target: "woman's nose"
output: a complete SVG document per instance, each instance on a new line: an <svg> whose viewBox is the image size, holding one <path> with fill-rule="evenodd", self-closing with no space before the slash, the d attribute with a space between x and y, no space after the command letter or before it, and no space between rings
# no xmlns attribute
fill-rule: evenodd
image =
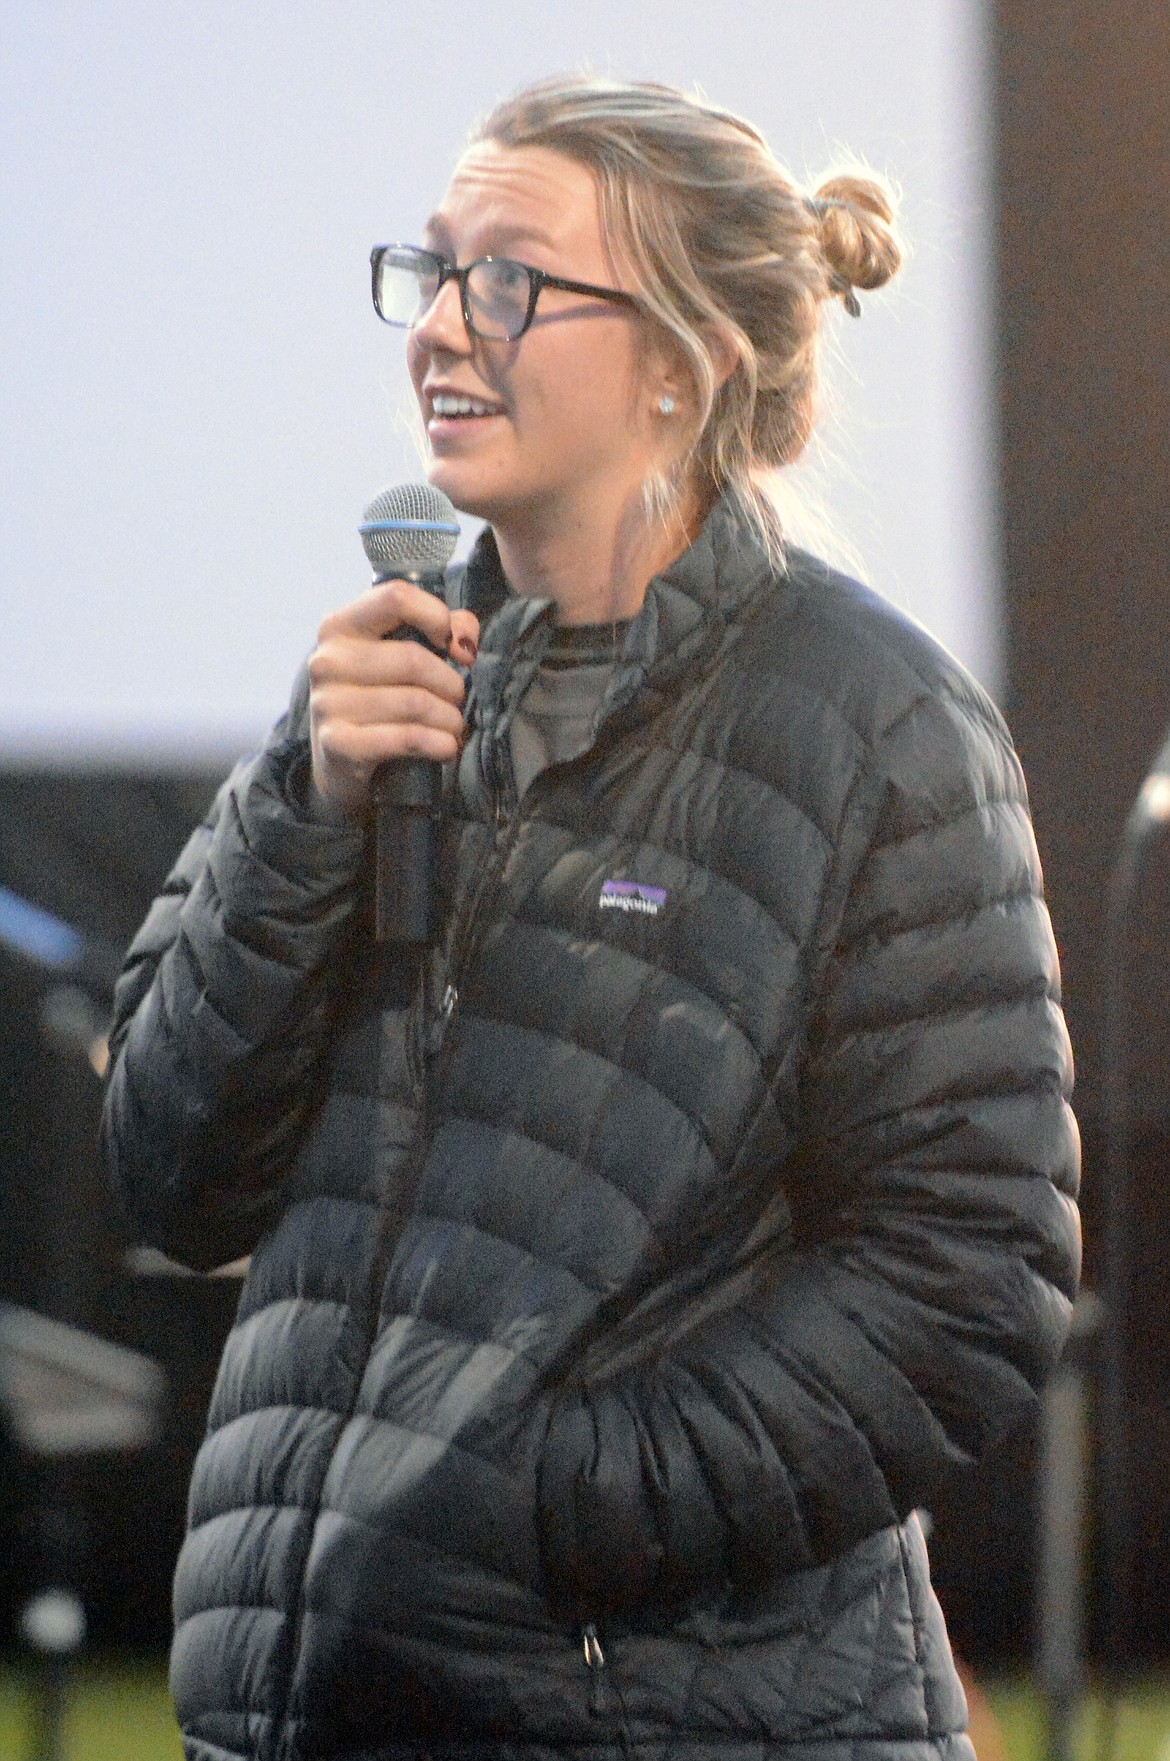
<svg viewBox="0 0 1170 1761"><path fill-rule="evenodd" d="M427 348L469 353L471 344L461 305L461 290L457 279L453 275L443 283L431 304L414 326L416 340Z"/></svg>

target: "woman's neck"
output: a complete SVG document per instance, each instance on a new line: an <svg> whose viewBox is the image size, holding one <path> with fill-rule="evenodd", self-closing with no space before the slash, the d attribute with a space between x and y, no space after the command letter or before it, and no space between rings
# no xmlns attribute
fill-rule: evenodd
<svg viewBox="0 0 1170 1761"><path fill-rule="evenodd" d="M647 513L641 494L615 517L610 510L574 510L573 516L538 521L521 516L492 521L502 566L512 590L521 595L553 599L564 625L592 624L630 618L640 610L650 581L688 548L701 527L705 511L695 495L687 494L675 514L665 521Z"/></svg>

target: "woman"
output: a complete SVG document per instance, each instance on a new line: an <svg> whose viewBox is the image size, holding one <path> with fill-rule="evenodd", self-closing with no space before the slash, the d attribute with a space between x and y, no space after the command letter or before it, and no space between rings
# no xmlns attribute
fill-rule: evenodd
<svg viewBox="0 0 1170 1761"><path fill-rule="evenodd" d="M758 478L798 455L812 423L819 324L827 304L887 280L899 261L887 197L871 179L840 178L804 199L748 124L662 87L565 79L501 105L467 150L419 248L375 255L379 309L402 321L437 487L489 526L444 606L402 581L379 585L325 622L307 674L267 749L231 777L133 946L120 989L105 1137L114 1178L145 1237L199 1266L253 1253L197 1467L177 1582L173 1685L190 1758L572 1753L911 1755L966 1746L962 1704L914 1513L1028 1406L1062 1342L1076 1277L1075 1140L1056 964L1020 773L998 713L951 658L875 596L784 544ZM369 927L368 803L374 766L407 753L446 764L443 935L419 971L375 950ZM407 625L437 648L381 639Z"/></svg>

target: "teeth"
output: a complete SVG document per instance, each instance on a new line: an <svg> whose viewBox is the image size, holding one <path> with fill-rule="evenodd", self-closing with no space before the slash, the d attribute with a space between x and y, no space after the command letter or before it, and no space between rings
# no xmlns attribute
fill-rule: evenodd
<svg viewBox="0 0 1170 1761"><path fill-rule="evenodd" d="M433 413L439 416L486 416L494 413L493 407L466 396L456 396L448 394L435 394L432 400Z"/></svg>

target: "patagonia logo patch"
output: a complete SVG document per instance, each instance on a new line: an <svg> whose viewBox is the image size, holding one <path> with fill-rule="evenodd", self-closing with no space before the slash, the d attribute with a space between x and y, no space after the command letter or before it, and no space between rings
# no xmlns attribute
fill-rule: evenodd
<svg viewBox="0 0 1170 1761"><path fill-rule="evenodd" d="M658 916L666 905L668 897L667 889L627 880L607 879L602 886L599 901L599 909L614 909L651 916Z"/></svg>

